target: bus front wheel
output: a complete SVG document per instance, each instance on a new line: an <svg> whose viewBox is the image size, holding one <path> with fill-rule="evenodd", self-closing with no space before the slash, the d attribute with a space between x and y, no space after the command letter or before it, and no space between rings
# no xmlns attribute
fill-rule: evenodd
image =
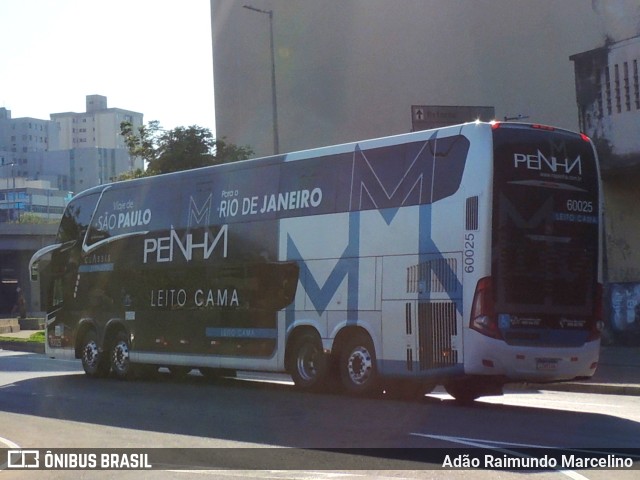
<svg viewBox="0 0 640 480"><path fill-rule="evenodd" d="M356 395L366 395L374 393L378 386L378 377L375 352L373 344L369 336L363 332L358 332L348 339L342 350L340 357L340 375L343 386L348 393Z"/></svg>
<svg viewBox="0 0 640 480"><path fill-rule="evenodd" d="M133 371L133 367L130 360L130 346L128 338L125 332L121 331L116 335L111 352L111 368L116 378L121 379L127 379L131 378Z"/></svg>
<svg viewBox="0 0 640 480"><path fill-rule="evenodd" d="M97 336L95 330L88 330L84 335L82 342L81 359L83 368L87 376L94 378L104 377L108 375L110 366L106 352L100 351L97 340Z"/></svg>

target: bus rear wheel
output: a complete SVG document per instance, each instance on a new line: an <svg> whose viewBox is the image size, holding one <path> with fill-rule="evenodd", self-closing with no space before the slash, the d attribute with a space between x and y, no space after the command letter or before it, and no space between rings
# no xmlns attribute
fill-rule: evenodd
<svg viewBox="0 0 640 480"><path fill-rule="evenodd" d="M83 368L87 376L94 378L100 378L108 375L110 366L108 359L104 352L100 351L99 345L98 345L96 332L93 330L89 330L84 334L82 342L81 359Z"/></svg>
<svg viewBox="0 0 640 480"><path fill-rule="evenodd" d="M327 373L327 358L324 353L321 341L318 335L313 333L307 332L298 336L293 340L289 357L289 361L288 370L296 386L300 389L308 391L316 391L321 389L324 385Z"/></svg>
<svg viewBox="0 0 640 480"><path fill-rule="evenodd" d="M116 378L121 379L128 379L132 377L133 371L133 366L130 360L130 347L128 337L125 332L121 331L115 337L111 351L111 368Z"/></svg>
<svg viewBox="0 0 640 480"><path fill-rule="evenodd" d="M377 371L375 350L372 341L366 333L358 332L348 339L341 352L339 368L342 384L347 393L355 395L366 395L374 393L377 390L379 381Z"/></svg>

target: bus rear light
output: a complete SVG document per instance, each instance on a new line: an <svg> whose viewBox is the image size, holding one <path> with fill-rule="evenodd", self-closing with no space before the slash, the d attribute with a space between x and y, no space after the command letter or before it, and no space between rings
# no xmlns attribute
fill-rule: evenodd
<svg viewBox="0 0 640 480"><path fill-rule="evenodd" d="M590 138L585 134L584 133L580 133L580 136L582 140L586 142L590 142Z"/></svg>
<svg viewBox="0 0 640 480"><path fill-rule="evenodd" d="M492 282L491 277L486 277L479 280L477 284L474 296L471 313L470 328L477 331L482 334L497 339L502 339L498 326L497 320L494 309Z"/></svg>
<svg viewBox="0 0 640 480"><path fill-rule="evenodd" d="M555 131L555 129L554 127L540 124L534 124L530 126L532 127L532 128L541 130L550 131Z"/></svg>

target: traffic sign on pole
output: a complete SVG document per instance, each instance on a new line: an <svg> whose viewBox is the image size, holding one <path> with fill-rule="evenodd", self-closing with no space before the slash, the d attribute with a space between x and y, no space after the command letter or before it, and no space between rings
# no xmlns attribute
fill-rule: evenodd
<svg viewBox="0 0 640 480"><path fill-rule="evenodd" d="M412 115L412 131L425 130L463 123L477 120L486 121L490 121L495 119L495 108L487 106L443 106L421 105L412 105L411 109Z"/></svg>

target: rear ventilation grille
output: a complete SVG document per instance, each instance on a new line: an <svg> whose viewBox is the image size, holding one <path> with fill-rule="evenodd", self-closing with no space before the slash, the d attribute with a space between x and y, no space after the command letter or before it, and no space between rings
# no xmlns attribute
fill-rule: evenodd
<svg viewBox="0 0 640 480"><path fill-rule="evenodd" d="M458 352L452 348L452 337L457 335L457 325L456 304L452 302L418 302L419 358L420 369L423 370L454 365L458 363Z"/></svg>
<svg viewBox="0 0 640 480"><path fill-rule="evenodd" d="M478 196L466 198L466 213L465 226L466 230L478 230L479 222L478 215L479 217L478 208Z"/></svg>

